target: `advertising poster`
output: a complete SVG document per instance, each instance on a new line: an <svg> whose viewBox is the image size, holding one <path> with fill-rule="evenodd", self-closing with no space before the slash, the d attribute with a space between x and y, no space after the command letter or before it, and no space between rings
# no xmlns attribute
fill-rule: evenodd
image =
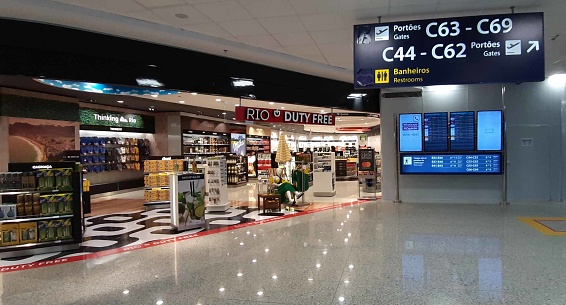
<svg viewBox="0 0 566 305"><path fill-rule="evenodd" d="M205 226L205 193L206 191L204 174L184 174L182 175L178 175L178 215L179 219L178 230L180 231Z"/></svg>
<svg viewBox="0 0 566 305"><path fill-rule="evenodd" d="M375 157L375 153L373 149L360 149L359 151L358 174L360 176L372 176L372 177L376 175Z"/></svg>
<svg viewBox="0 0 566 305"><path fill-rule="evenodd" d="M231 136L231 148L230 152L235 154L239 156L245 156L246 152L246 136L247 135L243 134L232 133Z"/></svg>
<svg viewBox="0 0 566 305"><path fill-rule="evenodd" d="M9 120L9 163L16 163L59 161L63 160L65 151L71 150L75 150L75 139L77 123L61 121L21 118L11 118Z"/></svg>

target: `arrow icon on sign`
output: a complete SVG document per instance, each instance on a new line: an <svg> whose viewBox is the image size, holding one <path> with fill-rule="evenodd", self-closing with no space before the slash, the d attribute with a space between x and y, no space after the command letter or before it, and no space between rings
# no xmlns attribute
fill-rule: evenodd
<svg viewBox="0 0 566 305"><path fill-rule="evenodd" d="M529 44L532 45L528 48L527 53L530 53L534 48L537 52L539 49L539 42L537 41L529 41Z"/></svg>

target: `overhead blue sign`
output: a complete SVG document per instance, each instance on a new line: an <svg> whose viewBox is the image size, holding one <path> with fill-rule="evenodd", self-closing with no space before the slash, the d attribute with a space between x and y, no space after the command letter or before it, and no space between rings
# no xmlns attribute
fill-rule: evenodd
<svg viewBox="0 0 566 305"><path fill-rule="evenodd" d="M98 93L102 94L123 95L151 96L156 97L162 95L166 95L179 94L180 92L175 90L171 90L151 88L143 88L127 86L103 84L99 83L72 81L48 79L34 79L41 83L55 87L79 91L86 92ZM138 84L145 86L156 87L158 82L150 79L137 79Z"/></svg>
<svg viewBox="0 0 566 305"><path fill-rule="evenodd" d="M354 25L354 88L382 88L455 84L497 83L538 81L544 81L544 54L543 13L475 16L387 23Z"/></svg>
<svg viewBox="0 0 566 305"><path fill-rule="evenodd" d="M489 154L471 153L469 154L402 154L400 160L401 174L466 174L470 175L479 174L502 174L502 157L501 153Z"/></svg>

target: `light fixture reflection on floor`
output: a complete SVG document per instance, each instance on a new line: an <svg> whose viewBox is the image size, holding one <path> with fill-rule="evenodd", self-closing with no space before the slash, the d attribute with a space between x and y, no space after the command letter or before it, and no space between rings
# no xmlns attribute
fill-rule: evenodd
<svg viewBox="0 0 566 305"><path fill-rule="evenodd" d="M159 299L156 303L156 305L160 305L164 304L164 301L160 300Z"/></svg>
<svg viewBox="0 0 566 305"><path fill-rule="evenodd" d="M123 291L124 296L125 295L129 294L129 289L128 291L127 289Z"/></svg>

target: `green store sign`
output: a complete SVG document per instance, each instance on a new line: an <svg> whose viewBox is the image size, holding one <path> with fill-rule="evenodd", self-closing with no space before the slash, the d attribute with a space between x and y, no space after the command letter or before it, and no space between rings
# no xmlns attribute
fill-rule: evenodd
<svg viewBox="0 0 566 305"><path fill-rule="evenodd" d="M95 109L81 108L80 111L80 115L81 129L86 130L100 130L113 131L136 132L155 133L155 128L154 117L141 115L116 112Z"/></svg>

